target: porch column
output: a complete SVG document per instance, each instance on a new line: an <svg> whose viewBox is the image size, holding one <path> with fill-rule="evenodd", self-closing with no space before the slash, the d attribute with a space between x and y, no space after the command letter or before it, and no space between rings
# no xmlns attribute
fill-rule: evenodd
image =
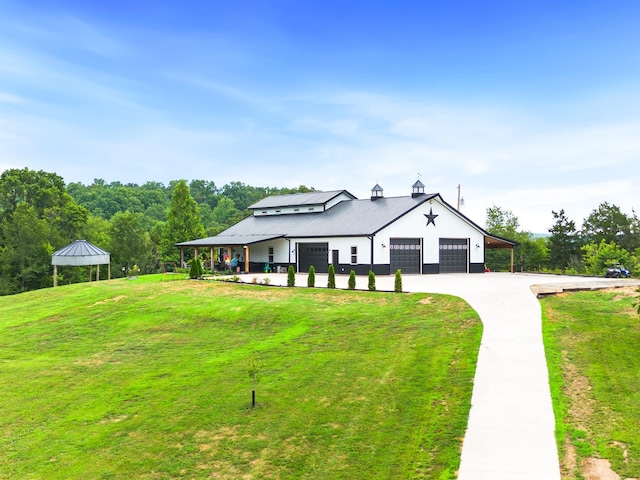
<svg viewBox="0 0 640 480"><path fill-rule="evenodd" d="M108 272L108 280L110 280L110 264L111 263L107 264Z"/></svg>
<svg viewBox="0 0 640 480"><path fill-rule="evenodd" d="M53 287L56 287L57 285L57 265L54 264L53 267Z"/></svg>
<svg viewBox="0 0 640 480"><path fill-rule="evenodd" d="M514 248L511 248L511 273L514 273Z"/></svg>
<svg viewBox="0 0 640 480"><path fill-rule="evenodd" d="M249 271L249 248L246 244L243 248L244 248L245 254L245 272L248 273Z"/></svg>
<svg viewBox="0 0 640 480"><path fill-rule="evenodd" d="M96 281L99 281L99 275L100 267L99 263L96 267Z"/></svg>
<svg viewBox="0 0 640 480"><path fill-rule="evenodd" d="M180 263L179 267L182 268L183 268L184 262L184 251L183 247L180 247Z"/></svg>
<svg viewBox="0 0 640 480"><path fill-rule="evenodd" d="M214 248L212 247L210 247L210 253L211 269L211 273L214 273L215 258L214 257Z"/></svg>

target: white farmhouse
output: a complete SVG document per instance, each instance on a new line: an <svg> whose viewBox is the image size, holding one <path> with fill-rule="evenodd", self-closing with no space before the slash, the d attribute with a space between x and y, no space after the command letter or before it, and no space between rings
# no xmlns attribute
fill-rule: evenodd
<svg viewBox="0 0 640 480"><path fill-rule="evenodd" d="M253 215L213 237L178 243L183 260L184 248L211 249L211 259L218 248L219 258L240 256L240 270L244 272L282 271L292 264L297 272L307 272L312 264L318 273L327 272L329 264L333 263L336 273L349 273L352 269L359 275L365 275L371 270L377 275L393 274L399 269L405 274L480 273L485 272L485 248L509 248L512 252L516 242L491 235L443 200L439 193L426 194L422 183L417 181L410 196L385 198L381 187L376 184L369 199L360 200L345 190L270 196L250 206Z"/></svg>

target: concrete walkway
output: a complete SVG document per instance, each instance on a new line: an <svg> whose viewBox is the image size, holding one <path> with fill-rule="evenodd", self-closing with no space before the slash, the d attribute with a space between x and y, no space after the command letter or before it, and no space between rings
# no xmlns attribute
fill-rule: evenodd
<svg viewBox="0 0 640 480"><path fill-rule="evenodd" d="M639 281L544 275L496 273L483 274L411 275L403 276L403 290L411 292L446 293L462 297L479 314L484 326L475 379L469 421L463 444L459 480L560 480L558 455L554 434L555 427L541 329L541 308L535 294L546 294L566 290L582 290L627 285L640 285ZM377 276L376 281L377 290L393 290L394 276ZM272 284L286 285L286 275L268 275ZM337 288L346 288L348 277L339 274L336 278ZM357 289L367 289L367 277L357 277ZM317 274L316 285L326 286L326 275ZM296 285L306 285L306 275L302 274L296 277Z"/></svg>

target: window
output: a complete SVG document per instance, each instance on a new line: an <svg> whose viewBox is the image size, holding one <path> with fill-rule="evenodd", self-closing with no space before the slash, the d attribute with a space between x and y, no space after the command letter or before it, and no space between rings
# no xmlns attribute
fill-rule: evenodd
<svg viewBox="0 0 640 480"><path fill-rule="evenodd" d="M357 260L357 246L352 246L351 249L351 264L354 265L358 263Z"/></svg>
<svg viewBox="0 0 640 480"><path fill-rule="evenodd" d="M274 248L272 247L268 247L268 261L269 263L273 263L274 261Z"/></svg>

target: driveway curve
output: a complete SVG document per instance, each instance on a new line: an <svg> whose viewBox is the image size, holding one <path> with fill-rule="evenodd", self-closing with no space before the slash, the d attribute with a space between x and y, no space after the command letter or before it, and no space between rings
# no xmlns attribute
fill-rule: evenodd
<svg viewBox="0 0 640 480"><path fill-rule="evenodd" d="M541 308L536 295L571 290L595 289L625 285L640 285L639 281L531 274L488 273L484 274L403 275L403 291L450 294L463 298L480 316L484 328L477 365L468 424L462 450L458 480L560 480L558 453L554 434L555 428L546 361L542 339ZM377 276L376 281L377 290L393 291L395 276ZM272 284L286 285L286 275L269 275ZM336 278L336 287L347 288L347 277L339 274ZM367 289L367 277L358 277L356 287L360 289ZM326 275L317 275L316 285L326 285ZM306 275L300 274L296 280L297 285L306 285Z"/></svg>

